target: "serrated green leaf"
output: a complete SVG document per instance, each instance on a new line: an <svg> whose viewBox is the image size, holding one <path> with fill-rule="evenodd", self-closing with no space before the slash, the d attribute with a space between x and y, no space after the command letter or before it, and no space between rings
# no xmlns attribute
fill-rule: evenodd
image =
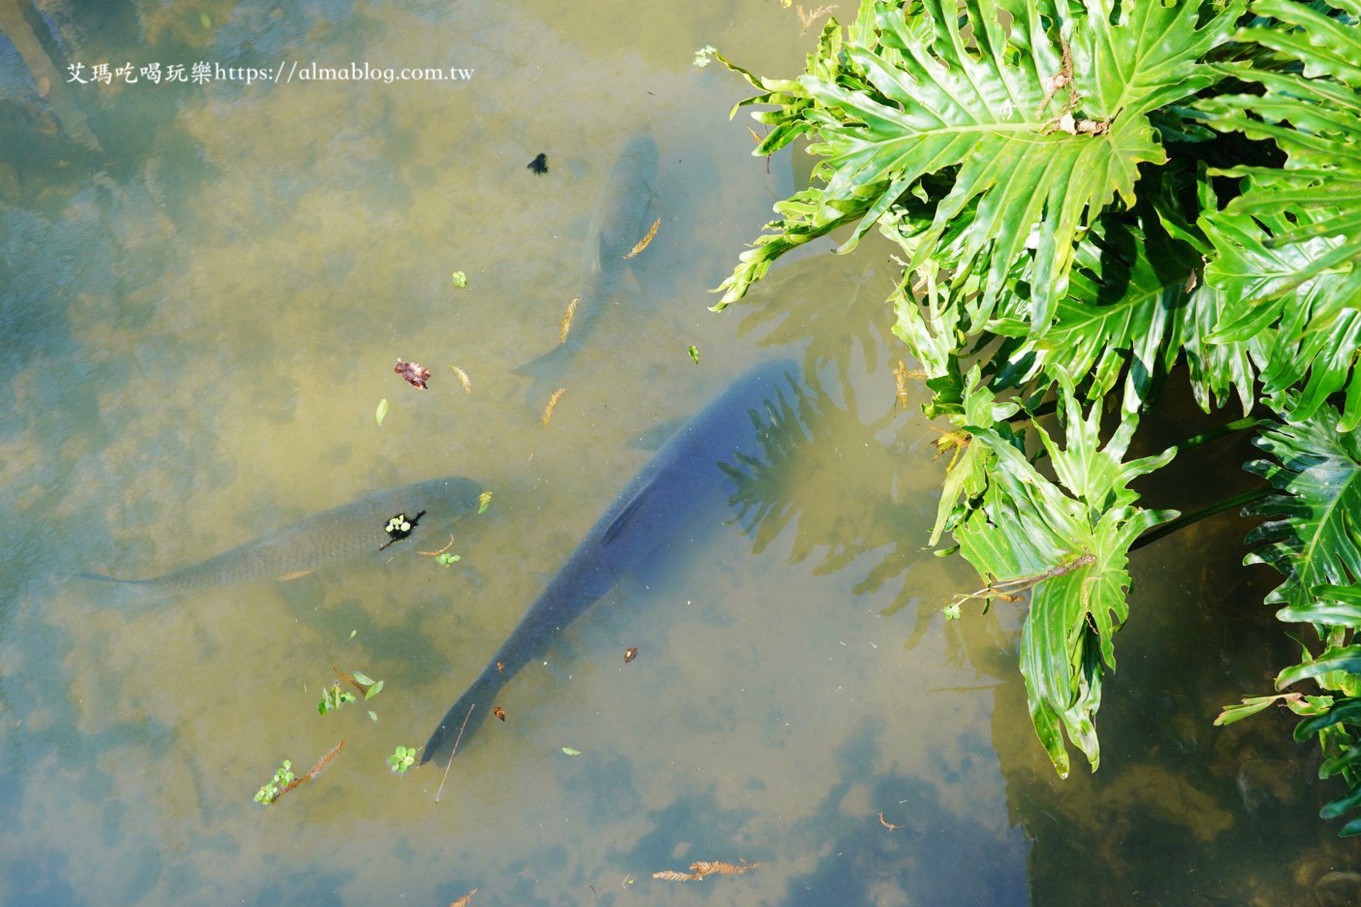
<svg viewBox="0 0 1361 907"><path fill-rule="evenodd" d="M1225 706L1213 722L1214 726L1226 726L1258 713L1288 697L1299 694L1279 694L1267 696L1244 697L1240 704Z"/></svg>
<svg viewBox="0 0 1361 907"><path fill-rule="evenodd" d="M1339 723L1347 723L1354 724L1361 723L1361 699L1350 698L1336 701L1322 714L1310 717L1298 723L1294 732L1295 740L1300 741L1312 739L1320 732Z"/></svg>
<svg viewBox="0 0 1361 907"><path fill-rule="evenodd" d="M1329 648L1316 658L1288 668L1279 673L1275 682L1279 690L1305 679L1314 678L1335 672L1341 672L1349 674L1361 674L1361 646L1347 646L1338 648Z"/></svg>
<svg viewBox="0 0 1361 907"><path fill-rule="evenodd" d="M1135 539L1147 529L1176 514L1136 508L1137 495L1127 486L1130 481L1169 462L1174 452L1122 463L1134 427L1131 416L1102 448L1099 442L1100 405L1084 414L1077 406L1071 381L1063 376L1060 408L1065 421L1065 444L1061 447L1042 429L1036 428L1059 480L1057 484L1039 473L1020 449L993 429L978 431L970 444L985 447L995 458L980 505L953 531L964 555L982 576L999 578L991 586L1001 589L1027 578L1036 579L1019 649L1033 724L1057 771L1065 778L1070 768L1064 735L1085 754L1094 771L1100 763L1094 720L1100 705L1102 676L1115 668L1113 636L1128 616L1127 551Z"/></svg>
<svg viewBox="0 0 1361 907"><path fill-rule="evenodd" d="M913 269L932 263L981 280L981 291L970 304L980 325L1020 272L1031 288L1029 322L1043 333L1058 301L1066 295L1074 247L1101 210L1118 201L1133 204L1138 166L1167 159L1147 115L1222 78L1199 60L1226 39L1241 8L1231 3L1202 25L1199 4L1118 4L1104 0L1058 5L1050 0L967 0L962 13L942 0L924 0L903 10L897 2L866 2L845 46L826 38L804 76L753 101L780 105L779 121L800 123L820 139L809 149L827 159L814 171L826 184L799 194L740 266L723 286L723 305L739 297L782 251L858 220L844 252L918 183L937 176L950 181L911 251Z"/></svg>
<svg viewBox="0 0 1361 907"><path fill-rule="evenodd" d="M1255 443L1274 458L1270 461L1255 461L1244 467L1268 481L1277 493L1248 510L1271 518L1248 535L1249 544L1255 546L1247 561L1271 564L1286 576L1284 583L1267 596L1267 603L1284 603L1295 608L1307 608L1315 602L1311 590L1320 585L1347 586L1361 576L1361 524L1354 515L1361 512L1361 429L1345 432L1337 430L1338 413L1326 404L1300 424L1259 426Z"/></svg>

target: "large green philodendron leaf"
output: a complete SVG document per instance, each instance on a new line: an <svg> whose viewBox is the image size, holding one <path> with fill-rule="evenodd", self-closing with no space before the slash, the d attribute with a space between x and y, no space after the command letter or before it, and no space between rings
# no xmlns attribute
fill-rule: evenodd
<svg viewBox="0 0 1361 907"><path fill-rule="evenodd" d="M928 226L908 248L914 270L929 263L981 281L980 292L964 286L958 299L970 308L969 329L979 329L1019 274L1030 287L1028 319L1038 333L1047 328L1055 305L1067 292L1075 246L1098 214L1114 203L1133 204L1138 165L1167 160L1147 115L1218 81L1222 77L1200 60L1226 39L1241 8L1232 2L1207 23L1197 25L1203 4L1090 0L966 0L962 8L944 0L863 0L857 22L844 45L824 35L819 55L796 82L752 79L765 93L751 102L780 105L780 111L762 116L785 136L811 132L821 140L809 150L824 157L814 175L826 184L801 193L799 208L773 223L723 286L722 306L737 299L792 242L804 242L858 217L859 222L843 250L910 194L927 207ZM931 177L945 183L924 188Z"/></svg>
<svg viewBox="0 0 1361 907"><path fill-rule="evenodd" d="M1361 580L1361 428L1346 432L1338 430L1339 414L1326 403L1304 422L1267 427L1254 442L1275 459L1247 463L1246 469L1266 479L1278 492L1253 508L1252 512L1274 518L1253 530L1247 541L1259 546L1246 561L1270 564L1286 576L1284 583L1267 596L1268 603L1284 603L1292 609L1308 609L1315 601L1313 589L1322 585L1348 586Z"/></svg>
<svg viewBox="0 0 1361 907"><path fill-rule="evenodd" d="M1053 326L1040 338L1028 333L1006 345L996 360L1002 363L996 378L1005 386L1021 384L1043 376L1057 363L1071 374L1088 376L1085 398L1097 401L1113 389L1122 374L1126 375L1122 410L1135 414L1151 396L1155 375L1172 367L1180 351L1189 293L1188 280L1202 260L1194 249L1161 235L1152 249L1141 231L1116 225L1094 232L1092 240L1078 246L1069 294L1057 304Z"/></svg>
<svg viewBox="0 0 1361 907"><path fill-rule="evenodd" d="M1361 269L1355 265L1361 258L1361 37L1356 0L1334 0L1338 15L1323 15L1322 5L1274 0L1258 0L1250 5L1258 23L1235 34L1237 41L1271 50L1251 63L1227 63L1216 67L1228 77L1261 86L1258 91L1200 99L1193 104L1209 127L1224 133L1240 132L1252 140L1273 142L1287 157L1283 167L1239 167L1210 173L1244 178L1243 191L1224 211L1208 213L1200 223L1217 254L1206 272L1206 281L1232 302L1211 338L1229 343L1258 337L1254 358L1262 375L1264 396L1291 422L1306 420L1333 393L1346 388L1346 401L1339 429L1347 432L1361 424L1361 372L1355 369L1357 347L1361 342ZM1282 393L1298 384L1305 388L1286 409Z"/></svg>
<svg viewBox="0 0 1361 907"><path fill-rule="evenodd" d="M1205 339L1214 344L1247 346L1261 375L1263 398L1290 422L1307 420L1331 394L1346 389L1344 412L1337 428L1347 431L1361 424L1361 371L1355 368L1361 337L1361 269L1355 269L1348 257L1361 251L1347 251L1344 238L1312 236L1289 242L1277 241L1313 215L1303 211L1295 219L1281 213L1253 215L1239 212L1232 203L1227 210L1205 216L1200 224L1219 254L1206 270L1206 284L1224 304L1218 325Z"/></svg>
<svg viewBox="0 0 1361 907"><path fill-rule="evenodd" d="M1041 475L1013 442L993 428L976 430L969 445L985 448L991 461L982 503L953 531L964 555L997 592L1030 586L1034 589L1021 639L1020 664L1026 682L1030 713L1038 736L1061 777L1071 769L1064 735L1083 752L1095 771L1099 764L1099 747L1094 723L1104 672L1115 668L1113 634L1129 615L1126 597L1130 579L1126 569L1129 546L1146 530L1176 513L1140 509L1128 482L1169 462L1174 453L1121 462L1134 429L1133 419L1126 419L1103 449L1099 442L1100 405L1083 414L1077 407L1071 381L1063 375L1061 397L1065 422L1065 444L1061 449L1045 431L1037 429L1054 468L1058 484Z"/></svg>

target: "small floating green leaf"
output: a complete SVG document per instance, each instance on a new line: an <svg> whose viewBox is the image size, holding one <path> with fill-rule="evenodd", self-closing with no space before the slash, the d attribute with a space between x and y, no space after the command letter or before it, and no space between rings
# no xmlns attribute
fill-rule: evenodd
<svg viewBox="0 0 1361 907"><path fill-rule="evenodd" d="M695 345L690 345L688 348L688 354L694 363L698 364L700 360L700 355L698 347Z"/></svg>
<svg viewBox="0 0 1361 907"><path fill-rule="evenodd" d="M387 758L392 772L399 774L404 774L415 763L416 748L397 746L393 754Z"/></svg>
<svg viewBox="0 0 1361 907"><path fill-rule="evenodd" d="M349 639L353 639L356 637L357 633L357 629L352 629L351 633L349 635Z"/></svg>
<svg viewBox="0 0 1361 907"><path fill-rule="evenodd" d="M378 718L377 714L372 710L368 710L367 714L373 722L377 722Z"/></svg>
<svg viewBox="0 0 1361 907"><path fill-rule="evenodd" d="M467 287L467 276L465 272L459 271L454 271L451 276L452 282L455 287L462 288Z"/></svg>
<svg viewBox="0 0 1361 907"><path fill-rule="evenodd" d="M291 771L291 761L285 758L273 778L261 787L254 797L255 801L265 805L273 803L296 778Z"/></svg>
<svg viewBox="0 0 1361 907"><path fill-rule="evenodd" d="M389 412L389 400L383 397L378 403L375 414L375 420L380 427Z"/></svg>
<svg viewBox="0 0 1361 907"><path fill-rule="evenodd" d="M492 499L492 492L488 491L484 491L479 496L479 505L477 513L480 515L486 512Z"/></svg>
<svg viewBox="0 0 1361 907"><path fill-rule="evenodd" d="M337 683L326 689L323 699L317 705L318 713L323 716L329 712L338 709L344 704L356 701L357 697L348 691L341 689Z"/></svg>
<svg viewBox="0 0 1361 907"><path fill-rule="evenodd" d="M565 755L574 757L582 754L581 751L571 747L564 746L560 749Z"/></svg>

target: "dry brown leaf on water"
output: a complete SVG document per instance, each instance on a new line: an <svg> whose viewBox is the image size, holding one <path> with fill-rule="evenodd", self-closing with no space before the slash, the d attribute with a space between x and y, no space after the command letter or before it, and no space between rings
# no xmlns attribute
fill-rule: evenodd
<svg viewBox="0 0 1361 907"><path fill-rule="evenodd" d="M565 343L570 332L571 325L580 299L579 295L573 297L569 303L560 322L559 331L559 339L560 343Z"/></svg>
<svg viewBox="0 0 1361 907"><path fill-rule="evenodd" d="M496 665L499 674L504 674L504 669L505 667L503 662L498 661Z"/></svg>
<svg viewBox="0 0 1361 907"><path fill-rule="evenodd" d="M333 665L333 672L339 680L355 688L361 696L367 692L367 688L358 683L352 674L342 671Z"/></svg>
<svg viewBox="0 0 1361 907"><path fill-rule="evenodd" d="M327 766L343 748L344 744L343 738L315 764L305 777L309 781L314 780Z"/></svg>
<svg viewBox="0 0 1361 907"><path fill-rule="evenodd" d="M657 233L661 223L661 219L659 217L652 225L645 237L639 241L625 257L626 260L633 258L647 248Z"/></svg>
<svg viewBox="0 0 1361 907"><path fill-rule="evenodd" d="M295 777L288 785L281 789L275 798L275 802L287 792L291 791L305 782L315 780L326 767L344 747L344 740L342 739L315 764L310 771L303 775Z"/></svg>
<svg viewBox="0 0 1361 907"><path fill-rule="evenodd" d="M805 11L801 5L796 8L802 24L802 30L801 34L807 31L810 26L820 17L834 11L837 7L833 5L828 5L809 11Z"/></svg>
<svg viewBox="0 0 1361 907"><path fill-rule="evenodd" d="M459 379L461 384L467 395L471 396L472 392L472 384L468 375L463 369L456 365L451 364L450 367Z"/></svg>
<svg viewBox="0 0 1361 907"><path fill-rule="evenodd" d="M704 876L696 872L688 873L671 870L663 870L652 873L652 878L661 880L674 881L689 881L702 880Z"/></svg>
<svg viewBox="0 0 1361 907"><path fill-rule="evenodd" d="M401 376L407 383L418 389L427 389L427 383L431 376L430 371L414 362L408 362L399 357L396 361L393 371Z"/></svg>
<svg viewBox="0 0 1361 907"><path fill-rule="evenodd" d="M879 821L884 827L890 831L893 831L903 827L901 824L895 824L887 821L882 811L879 814Z"/></svg>
<svg viewBox="0 0 1361 907"><path fill-rule="evenodd" d="M501 706L497 705L492 707L492 712L494 716L503 722L506 721L506 714L504 710Z"/></svg>
<svg viewBox="0 0 1361 907"><path fill-rule="evenodd" d="M899 360L893 374L895 379L897 400L899 406L906 407L909 401L908 388L908 383L909 373L905 361Z"/></svg>
<svg viewBox="0 0 1361 907"><path fill-rule="evenodd" d="M469 907L472 903L472 899L479 889L475 888L465 895L450 904L450 907Z"/></svg>
<svg viewBox="0 0 1361 907"><path fill-rule="evenodd" d="M542 415L542 424L547 425L551 418L554 410L560 399L565 392L565 388L560 387L551 395Z"/></svg>
<svg viewBox="0 0 1361 907"><path fill-rule="evenodd" d="M740 875L759 867L760 863L747 863L743 861L740 865L724 861L696 861L691 863L689 867L692 872L699 874L701 878L710 875Z"/></svg>
<svg viewBox="0 0 1361 907"><path fill-rule="evenodd" d="M625 651L624 658L625 665L631 663L637 656L639 651L637 647L630 647Z"/></svg>

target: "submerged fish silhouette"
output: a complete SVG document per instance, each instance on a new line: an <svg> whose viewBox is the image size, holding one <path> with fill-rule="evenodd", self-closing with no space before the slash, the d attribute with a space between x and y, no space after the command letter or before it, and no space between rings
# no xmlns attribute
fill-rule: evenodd
<svg viewBox="0 0 1361 907"><path fill-rule="evenodd" d="M659 157L657 145L650 135L644 133L635 136L625 145L609 174L589 232L578 303L565 341L546 353L513 369L512 373L535 378L529 394L531 399L544 396L559 384L559 380L568 363L593 331L607 301L613 294L629 262L626 257L646 233L646 214L651 198L651 187Z"/></svg>
<svg viewBox="0 0 1361 907"><path fill-rule="evenodd" d="M458 738L465 742L492 711L493 698L524 664L542 654L564 628L616 585L619 580L646 563L657 549L680 540L676 536L716 528L729 517L736 488L734 473L762 458L766 438L774 429L768 419L788 375L798 374L792 361L780 360L760 365L744 375L676 432L627 486L587 534L472 685L447 712L425 745L421 764L450 752Z"/></svg>
<svg viewBox="0 0 1361 907"><path fill-rule="evenodd" d="M465 477L444 477L375 492L340 506L318 513L203 561L158 576L142 579L123 579L96 573L76 573L76 578L117 583L143 591L146 602L194 590L266 578L291 579L379 550L392 539L385 529L389 518L404 512L410 520L423 512L413 529L427 535L439 524L449 524L452 520L477 511L480 486Z"/></svg>

